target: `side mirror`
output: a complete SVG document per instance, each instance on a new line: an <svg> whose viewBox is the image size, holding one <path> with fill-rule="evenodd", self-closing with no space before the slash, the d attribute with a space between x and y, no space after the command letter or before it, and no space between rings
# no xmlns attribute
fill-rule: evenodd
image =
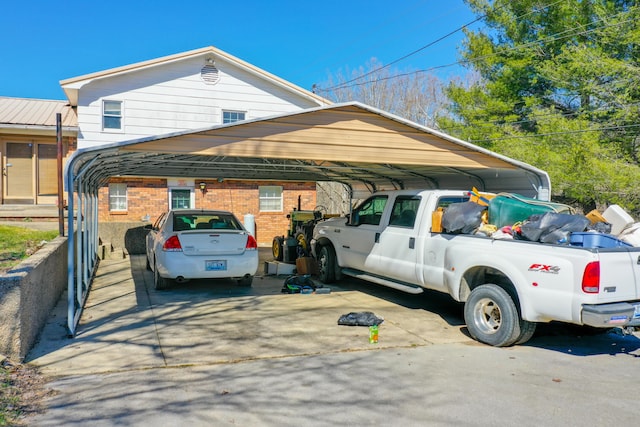
<svg viewBox="0 0 640 427"><path fill-rule="evenodd" d="M351 214L347 214L346 217L347 218L346 225L349 226L355 226L359 225L357 222L357 216L355 217L355 221Z"/></svg>

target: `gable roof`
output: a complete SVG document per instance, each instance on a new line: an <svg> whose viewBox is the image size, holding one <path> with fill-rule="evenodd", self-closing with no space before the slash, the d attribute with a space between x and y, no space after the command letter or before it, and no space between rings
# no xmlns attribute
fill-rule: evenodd
<svg viewBox="0 0 640 427"><path fill-rule="evenodd" d="M78 100L78 90L87 84L96 80L108 78L163 65L177 61L197 57L206 57L221 58L231 63L235 66L245 71L268 81L277 86L310 100L319 106L332 104L332 102L311 92L242 60L223 51L212 46L207 47L149 60L136 63L59 81L63 90L72 106L77 106Z"/></svg>
<svg viewBox="0 0 640 427"><path fill-rule="evenodd" d="M242 180L337 181L348 184L355 189L375 190L401 188L425 188L470 189L474 186L484 191L513 191L547 200L550 194L550 181L545 171L357 102L352 102L303 110L298 112L151 137L79 150L73 155L69 165L74 175L86 168L91 168L90 176L98 182L113 176L136 176L217 178Z"/></svg>
<svg viewBox="0 0 640 427"><path fill-rule="evenodd" d="M48 133L56 131L56 114L60 112L63 131L70 132L77 132L77 116L75 110L65 101L20 98L0 97L0 131L9 132Z"/></svg>

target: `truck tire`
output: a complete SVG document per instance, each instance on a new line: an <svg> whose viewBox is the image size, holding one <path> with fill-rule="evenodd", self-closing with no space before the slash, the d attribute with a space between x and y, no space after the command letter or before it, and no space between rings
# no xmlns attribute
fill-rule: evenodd
<svg viewBox="0 0 640 427"><path fill-rule="evenodd" d="M321 249L319 254L318 261L318 276L320 281L326 284L333 283L336 277L335 273L336 267L336 257L335 252L332 246L328 245L324 245Z"/></svg>
<svg viewBox="0 0 640 427"><path fill-rule="evenodd" d="M530 340L533 336L535 332L537 327L537 323L524 320L521 320L520 324L520 328L521 332L520 335L515 342L516 345L522 344Z"/></svg>
<svg viewBox="0 0 640 427"><path fill-rule="evenodd" d="M511 296L500 286L493 284L484 284L473 289L465 304L464 311L464 317L470 335L478 341L497 347L503 347L513 345L521 336L521 320L516 306Z"/></svg>

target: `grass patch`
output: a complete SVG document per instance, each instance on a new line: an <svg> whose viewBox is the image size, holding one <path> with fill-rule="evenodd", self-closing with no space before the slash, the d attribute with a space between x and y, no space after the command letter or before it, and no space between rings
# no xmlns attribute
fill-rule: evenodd
<svg viewBox="0 0 640 427"><path fill-rule="evenodd" d="M58 236L58 231L44 231L14 226L8 226L0 225L0 273L6 272L34 253L45 243L53 239Z"/></svg>
<svg viewBox="0 0 640 427"><path fill-rule="evenodd" d="M28 424L27 417L43 412L43 403L46 398L55 394L52 390L47 389L45 379L36 368L25 364L13 363L7 359L2 360L0 356L0 427L11 426L23 426Z"/></svg>
<svg viewBox="0 0 640 427"><path fill-rule="evenodd" d="M9 369L4 366L0 366L0 426L6 426L13 425L20 415L21 413L19 402L19 396L11 377Z"/></svg>

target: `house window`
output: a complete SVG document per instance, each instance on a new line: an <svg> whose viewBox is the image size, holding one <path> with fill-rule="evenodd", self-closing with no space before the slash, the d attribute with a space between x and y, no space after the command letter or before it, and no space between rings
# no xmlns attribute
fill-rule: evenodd
<svg viewBox="0 0 640 427"><path fill-rule="evenodd" d="M223 123L231 123L245 120L245 112L237 111L223 111Z"/></svg>
<svg viewBox="0 0 640 427"><path fill-rule="evenodd" d="M109 211L127 211L127 185L124 183L109 183Z"/></svg>
<svg viewBox="0 0 640 427"><path fill-rule="evenodd" d="M122 101L112 101L104 100L103 103L103 129L122 130Z"/></svg>
<svg viewBox="0 0 640 427"><path fill-rule="evenodd" d="M188 209L192 208L192 191L189 189L170 189L170 205L171 209Z"/></svg>
<svg viewBox="0 0 640 427"><path fill-rule="evenodd" d="M281 186L259 186L259 208L261 212L282 212L283 208L283 190Z"/></svg>

